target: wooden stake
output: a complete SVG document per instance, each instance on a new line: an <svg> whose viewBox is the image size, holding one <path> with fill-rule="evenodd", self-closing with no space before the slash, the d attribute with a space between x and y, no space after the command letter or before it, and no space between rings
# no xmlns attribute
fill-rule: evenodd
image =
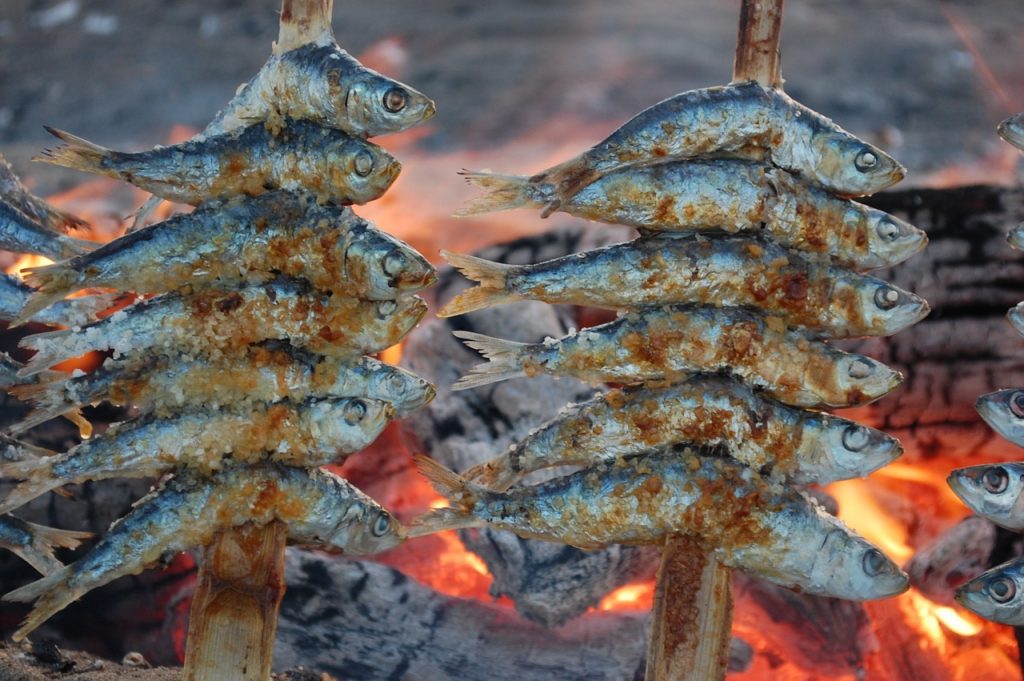
<svg viewBox="0 0 1024 681"><path fill-rule="evenodd" d="M274 522L263 526L247 525L218 533L213 542L203 549L197 587L191 607L184 672L184 681L269 681L279 607L284 593L284 553L287 528L283 523Z"/></svg>
<svg viewBox="0 0 1024 681"><path fill-rule="evenodd" d="M279 37L273 48L273 54L277 55L310 43L326 44L334 40L332 25L333 0L283 0L280 16Z"/></svg>
<svg viewBox="0 0 1024 681"><path fill-rule="evenodd" d="M725 678L728 660L733 604L732 587L732 571L724 567L692 537L670 537L666 542L657 578L650 645L648 651L646 681L717 681Z"/></svg>
<svg viewBox="0 0 1024 681"><path fill-rule="evenodd" d="M780 40L784 0L742 0L736 51L733 72L733 82L756 81L766 87L782 87L780 60Z"/></svg>
<svg viewBox="0 0 1024 681"><path fill-rule="evenodd" d="M646 681L722 681L726 675L733 610L732 571L719 563L711 553L691 537L668 537L659 568L646 670ZM782 26L783 0L742 0L732 82L756 81L766 87L782 87L779 46Z"/></svg>

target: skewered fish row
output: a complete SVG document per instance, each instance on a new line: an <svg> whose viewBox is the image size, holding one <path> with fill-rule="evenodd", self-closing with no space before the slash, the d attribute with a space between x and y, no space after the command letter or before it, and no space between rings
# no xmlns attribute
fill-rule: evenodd
<svg viewBox="0 0 1024 681"><path fill-rule="evenodd" d="M921 320L929 311L924 299L860 272L901 262L926 246L926 234L901 220L848 199L885 188L904 176L899 163L773 88L740 83L684 93L655 104L583 154L529 177L465 171L467 179L487 192L456 213L466 215L526 206L635 227L641 234L636 240L537 264L511 266L445 251L446 260L478 284L457 296L440 311L447 317L518 300L602 307L620 312L616 320L537 343L515 343L461 330L454 334L488 358L452 386L462 390L541 373L621 386L565 410L499 456L457 475L426 459L419 465L452 507L431 512L412 531L490 525L530 537L590 548L618 542L659 544L672 534L691 534L723 563L807 592L854 599L887 597L907 589L907 578L890 559L806 499L794 486L866 475L901 455L898 441L876 430L806 408L868 404L896 388L903 376L873 359L836 350L828 339L891 335ZM532 486L513 486L531 472L561 464L582 468L575 473Z"/></svg>
<svg viewBox="0 0 1024 681"><path fill-rule="evenodd" d="M972 466L952 471L946 481L956 495L974 512L1000 526L1013 531L1024 531L1024 494L1021 486L1024 481L1024 462L1006 462ZM1016 559L993 568L970 580L957 589L955 597L960 604L984 618L1012 626L1024 626L1024 560ZM981 395L976 402L976 409L985 422L1003 438L1018 446L1024 446L1024 390L1012 388ZM997 128L999 137L1024 152L1024 112L1002 121ZM1007 311L1007 320L1018 333L1024 335L1024 302ZM1018 225L1007 234L1007 241L1012 248L1024 251L1024 230Z"/></svg>
<svg viewBox="0 0 1024 681"><path fill-rule="evenodd" d="M405 129L432 116L435 105L416 90L362 67L327 37L277 53L202 133L186 143L135 154L113 152L54 129L66 145L43 153L42 160L123 179L164 198L196 205L196 210L132 232L103 246L27 272L27 281L38 289L18 311L18 322L68 309L64 296L91 286L153 296L99 320L77 318L67 329L25 337L22 346L35 351L12 390L36 408L13 430L20 433L58 415L74 416L82 406L101 401L135 405L139 415L61 454L42 452L0 459L0 476L20 481L0 503L10 510L70 482L116 477L172 476L73 564L61 569L46 560L47 543L69 547L75 538L31 528L0 542L53 571L44 579L11 592L6 598L36 604L15 638L19 640L81 595L122 575L138 573L165 555L211 543L222 529L283 522L291 539L359 555L386 550L405 540L404 527L384 509L343 480L317 468L369 446L389 422L429 403L434 387L418 377L367 356L399 342L425 314L426 304L413 294L435 282L435 269L410 246L372 226L345 206L375 200L390 187L402 165L366 137ZM54 363L92 349L114 352L96 373L71 376L48 370Z"/></svg>

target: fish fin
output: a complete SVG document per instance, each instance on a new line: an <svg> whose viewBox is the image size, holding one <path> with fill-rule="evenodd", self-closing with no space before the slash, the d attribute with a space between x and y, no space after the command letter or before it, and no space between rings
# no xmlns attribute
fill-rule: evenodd
<svg viewBox="0 0 1024 681"><path fill-rule="evenodd" d="M37 347L37 342L41 340L55 340L71 336L73 332L71 329L63 329L25 336L19 343L19 347L36 350L36 354L29 360L25 367L18 372L19 377L29 377L40 373L70 356L59 343L48 344L48 349L44 350Z"/></svg>
<svg viewBox="0 0 1024 681"><path fill-rule="evenodd" d="M25 268L22 272L25 283L39 290L32 294L14 322L16 324L23 324L40 311L49 307L65 297L65 296L81 287L82 274L70 266L66 260L55 264Z"/></svg>
<svg viewBox="0 0 1024 681"><path fill-rule="evenodd" d="M58 455L58 452L36 445L24 442L16 439L7 434L0 433L0 460L9 461L20 461ZM17 451L12 453L12 449Z"/></svg>
<svg viewBox="0 0 1024 681"><path fill-rule="evenodd" d="M442 249L441 254L444 259L469 279L477 282L481 285L458 294L437 313L441 317L456 316L495 305L522 299L520 295L506 291L507 274L516 266L491 261L473 256L453 253Z"/></svg>
<svg viewBox="0 0 1024 681"><path fill-rule="evenodd" d="M484 524L480 519L472 515L469 510L477 499L485 490L442 465L435 460L423 455L416 455L415 463L420 473L426 477L436 491L453 503L453 508L436 509L413 521L410 530L409 536L418 536L444 530L472 527Z"/></svg>
<svg viewBox="0 0 1024 681"><path fill-rule="evenodd" d="M36 537L42 542L51 547L55 547L71 549L75 549L84 541L95 537L95 533L83 531L75 531L59 529L32 523L28 523Z"/></svg>
<svg viewBox="0 0 1024 681"><path fill-rule="evenodd" d="M431 511L413 520L407 527L406 536L410 538L428 535L438 532L484 526L485 523L471 514L452 508L440 508Z"/></svg>
<svg viewBox="0 0 1024 681"><path fill-rule="evenodd" d="M464 176L468 182L487 191L485 195L470 200L466 205L454 212L452 216L463 217L478 214L513 209L525 206L537 206L546 204L548 200L540 188L532 185L528 177L498 174L480 171L461 170L459 174Z"/></svg>
<svg viewBox="0 0 1024 681"><path fill-rule="evenodd" d="M162 201L161 197L152 195L129 217L133 217L132 223L125 229L125 234L129 234L138 230L146 226L145 222Z"/></svg>
<svg viewBox="0 0 1024 681"><path fill-rule="evenodd" d="M64 131L48 126L44 126L47 131L62 141L64 145L51 149L47 149L32 159L85 172L111 176L117 176L113 172L103 168L103 162L112 154L110 150Z"/></svg>
<svg viewBox="0 0 1024 681"><path fill-rule="evenodd" d="M63 530L25 522L34 537L31 545L14 549L15 553L21 557L44 576L64 568L64 564L57 559L54 554L54 548L62 548L73 549L78 547L82 541L94 537L94 533Z"/></svg>
<svg viewBox="0 0 1024 681"><path fill-rule="evenodd" d="M506 459L502 455L491 460L467 469L462 473L462 477L492 491L506 491L515 481L519 474L507 470L502 464Z"/></svg>
<svg viewBox="0 0 1024 681"><path fill-rule="evenodd" d="M452 385L452 390L465 390L517 377L525 376L525 371L521 364L522 355L528 344L489 337L481 334L463 331L454 331L453 335L464 340L466 345L478 351L488 359L487 363L473 367L470 373L462 377Z"/></svg>
<svg viewBox="0 0 1024 681"><path fill-rule="evenodd" d="M0 478L8 478L22 481L9 490L5 496L0 500L0 513L7 513L61 485L64 481L52 478L52 459L48 457L28 459L0 464Z"/></svg>
<svg viewBox="0 0 1024 681"><path fill-rule="evenodd" d="M53 615L61 610L78 597L63 584L71 574L71 566L65 566L36 581L9 592L2 597L3 601L24 602L35 601L35 605L20 627L12 636L13 640L20 641Z"/></svg>

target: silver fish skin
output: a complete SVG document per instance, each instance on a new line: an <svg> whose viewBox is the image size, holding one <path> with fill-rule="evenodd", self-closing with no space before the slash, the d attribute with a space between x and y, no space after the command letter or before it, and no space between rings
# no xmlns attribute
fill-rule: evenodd
<svg viewBox="0 0 1024 681"><path fill-rule="evenodd" d="M177 553L210 543L216 531L251 523L263 525L275 520L286 523L291 538L306 543L315 543L353 555L368 555L390 549L404 541L405 533L400 523L382 507L341 478L322 470L306 470L270 464L251 466L233 466L207 477L186 470L138 502L130 513L113 524L107 534L80 559L38 581L5 594L4 601L35 602L34 608L14 637L20 641L44 621L86 593L121 576L137 574L159 562L162 555Z"/></svg>
<svg viewBox="0 0 1024 681"><path fill-rule="evenodd" d="M1024 391L1017 389L1004 389L980 396L975 403L976 410L986 423L1003 438L1019 446L1024 446Z"/></svg>
<svg viewBox="0 0 1024 681"><path fill-rule="evenodd" d="M359 398L309 400L300 404L285 402L248 409L188 412L167 418L144 418L122 423L58 456L0 465L0 477L22 480L0 503L0 513L14 509L47 492L67 484L118 477L156 477L172 468L182 465L208 472L220 468L229 454L234 461L253 463L266 459L307 467L324 465L366 448L374 441L395 414L389 403Z"/></svg>
<svg viewBox="0 0 1024 681"><path fill-rule="evenodd" d="M28 316L72 292L85 287L105 287L141 293L160 293L187 285L235 284L270 280L275 273L302 278L319 290L338 292L365 299L386 300L414 293L436 282L436 272L429 262L409 245L381 231L345 207L319 206L314 196L287 192L270 192L254 197L241 197L220 203L205 204L192 213L179 215L111 241L91 253L51 265L27 269L26 280L40 291L23 311Z"/></svg>
<svg viewBox="0 0 1024 681"><path fill-rule="evenodd" d="M422 319L427 307L421 298L410 296L394 301L366 301L311 291L306 283L280 279L269 283L219 291L201 291L189 296L171 293L143 301L86 326L28 336L21 341L21 346L37 351L21 374L28 376L36 374L63 360L93 350L113 350L115 356L131 356L141 351L174 350L181 356L199 354L215 357L267 340L287 339L295 346L318 354L350 358L380 351L396 343Z"/></svg>
<svg viewBox="0 0 1024 681"><path fill-rule="evenodd" d="M1018 225L1007 233L1007 241L1011 247L1017 250L1024 250L1024 225Z"/></svg>
<svg viewBox="0 0 1024 681"><path fill-rule="evenodd" d="M442 251L446 260L479 285L459 294L438 313L444 318L503 303L526 299L556 304L588 305L618 310L638 309L645 306L688 303L753 307L786 320L787 326L802 328L822 337L837 338L891 335L923 319L930 312L927 303L919 297L879 279L808 259L796 252L758 238L724 236L713 239L680 236L641 239L530 265L508 265Z"/></svg>
<svg viewBox="0 0 1024 681"><path fill-rule="evenodd" d="M825 117L796 102L779 90L765 89L754 82L684 92L654 105L636 116L594 147L563 163L524 179L549 197L546 213L569 201L582 189L607 174L621 168L688 159L726 152L766 154L774 165L838 195L857 196L872 194L900 181L905 175L905 169L881 150L847 133Z"/></svg>
<svg viewBox="0 0 1024 681"><path fill-rule="evenodd" d="M1002 139L1024 152L1024 111L1004 120L997 126L997 133Z"/></svg>
<svg viewBox="0 0 1024 681"><path fill-rule="evenodd" d="M116 296L105 293L67 300L59 300L46 309L35 312L24 319L20 319L22 311L35 290L16 277L0 273L0 320L11 322L17 320L21 322L33 321L44 324L70 326L83 325L97 319L98 314L108 309L114 304Z"/></svg>
<svg viewBox="0 0 1024 681"><path fill-rule="evenodd" d="M123 180L167 200L194 205L207 200L242 195L257 195L275 189L312 192L323 201L341 204L363 204L380 197L392 184L401 170L401 164L385 150L369 142L337 130L302 121L289 120L273 129L261 122L231 133L135 153L112 151L60 130L46 128L65 144L45 151L35 160Z"/></svg>
<svg viewBox="0 0 1024 681"><path fill-rule="evenodd" d="M470 332L457 331L453 334L484 355L490 361L475 367L451 387L455 390L474 388L510 378L542 374L565 375L594 384L612 382L624 384L677 381L693 373L727 371L784 403L801 407L865 405L883 396L901 384L902 374L867 356L844 352L795 330L788 330L779 318L766 318L743 309L690 306L668 306L624 314L614 321L540 343L526 344L496 339Z"/></svg>
<svg viewBox="0 0 1024 681"><path fill-rule="evenodd" d="M65 211L56 208L44 200L32 194L20 180L7 160L0 153L0 200L5 201L37 223L55 232L65 232L70 228L89 228L88 224L81 219Z"/></svg>
<svg viewBox="0 0 1024 681"><path fill-rule="evenodd" d="M1024 462L1001 462L999 463L978 465L954 470L947 478L947 483L962 501L975 512L1002 527L1016 531L1024 531Z"/></svg>
<svg viewBox="0 0 1024 681"><path fill-rule="evenodd" d="M928 241L924 232L885 212L833 196L782 171L759 162L739 159L713 159L620 169L604 176L582 189L570 199L559 203L559 210L589 220L627 225L649 232L685 232L720 231L761 234L786 247L829 256L840 266L866 270L898 264L921 250ZM454 214L460 216L524 206L551 205L551 196L536 188L527 178L466 172L467 180L490 191Z"/></svg>
<svg viewBox="0 0 1024 681"><path fill-rule="evenodd" d="M530 472L557 465L585 466L637 454L652 448L687 443L697 446L723 446L731 457L750 468L800 484L829 482L863 476L895 460L903 452L898 440L882 432L839 417L792 408L756 393L740 382L714 376L699 376L669 387L614 390L583 403L566 406L553 420L533 431L496 458L464 472L463 476L493 490L504 490Z"/></svg>
<svg viewBox="0 0 1024 681"><path fill-rule="evenodd" d="M108 359L95 371L80 376L48 375L31 384L15 386L11 391L18 399L33 406L33 410L9 431L18 434L75 409L108 400L116 404L132 406L141 413L166 417L183 410L280 401L284 399L300 402L310 398L361 397L388 402L394 407L396 419L404 417L429 403L436 394L430 383L412 373L370 357L351 359L327 357L302 352L288 346L277 348L254 346L241 354L215 359L204 357L180 358L173 354L147 357L143 362Z"/></svg>
<svg viewBox="0 0 1024 681"><path fill-rule="evenodd" d="M965 608L986 619L1003 624L1014 626L1024 626L1024 559L1015 559L991 569L976 577L957 589L955 599Z"/></svg>
<svg viewBox="0 0 1024 681"><path fill-rule="evenodd" d="M233 131L257 121L290 118L308 120L364 138L406 130L433 117L435 110L434 102L413 88L366 67L332 41L327 44L310 43L271 57L203 131L202 135L211 136Z"/></svg>
<svg viewBox="0 0 1024 681"><path fill-rule="evenodd" d="M9 203L0 199L0 249L21 253L33 253L57 260L85 253L93 249L97 245L91 242L73 238L53 231L41 225Z"/></svg>
<svg viewBox="0 0 1024 681"><path fill-rule="evenodd" d="M5 391L17 384L22 380L19 376L19 372L24 368L24 364L15 360L8 354L4 352L0 352L0 389Z"/></svg>
<svg viewBox="0 0 1024 681"><path fill-rule="evenodd" d="M46 575L65 567L54 555L54 548L75 548L84 540L92 537L92 533L61 530L28 522L8 514L2 514L0 518L0 547L14 553L27 562L41 574Z"/></svg>
<svg viewBox="0 0 1024 681"><path fill-rule="evenodd" d="M659 450L632 458L605 463L548 482L503 493L490 491L465 481L428 458L417 458L421 470L453 507L438 510L415 522L411 535L455 527L494 526L527 537L592 549L614 544L660 544L670 534L698 534L723 563L784 586L795 587L812 594L856 600L882 598L906 591L909 579L889 558L802 494L786 486L765 480L749 469L729 459L690 453Z"/></svg>
<svg viewBox="0 0 1024 681"><path fill-rule="evenodd" d="M1006 316L1008 321L1011 325L1019 334L1024 335L1024 301L1009 309Z"/></svg>

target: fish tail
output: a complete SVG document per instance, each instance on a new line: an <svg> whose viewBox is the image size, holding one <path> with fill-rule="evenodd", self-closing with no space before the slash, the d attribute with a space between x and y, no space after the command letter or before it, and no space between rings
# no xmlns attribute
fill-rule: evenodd
<svg viewBox="0 0 1024 681"><path fill-rule="evenodd" d="M32 294L24 307L14 321L15 325L23 324L40 311L49 307L70 293L82 286L82 274L64 262L47 265L25 268L22 272L25 282L39 291Z"/></svg>
<svg viewBox="0 0 1024 681"><path fill-rule="evenodd" d="M13 640L20 641L44 622L76 599L78 595L68 588L66 583L71 574L72 564L55 571L36 581L12 591L3 596L3 601L26 602L35 601L35 605L20 627L12 636Z"/></svg>
<svg viewBox="0 0 1024 681"><path fill-rule="evenodd" d="M417 468L428 479L435 490L449 500L453 507L436 509L414 520L410 526L409 536L419 536L440 531L480 526L485 523L469 512L474 503L485 490L455 473L431 458L417 454L415 461Z"/></svg>
<svg viewBox="0 0 1024 681"><path fill-rule="evenodd" d="M464 390L526 375L522 362L524 350L529 347L528 344L494 338L473 332L455 331L453 335L464 340L466 345L482 353L490 361L472 368L470 373L462 377L452 385L452 390Z"/></svg>
<svg viewBox="0 0 1024 681"><path fill-rule="evenodd" d="M39 538L40 542L51 548L57 547L62 548L73 549L78 547L82 541L93 538L95 534L91 532L65 530L39 525L32 523L28 523L34 535Z"/></svg>
<svg viewBox="0 0 1024 681"><path fill-rule="evenodd" d="M0 478L8 478L24 481L11 488L6 496L0 500L0 513L6 513L21 506L55 488L60 486L64 482L51 476L52 467L50 458L39 458L0 464Z"/></svg>
<svg viewBox="0 0 1024 681"><path fill-rule="evenodd" d="M462 473L462 477L492 491L506 491L515 481L517 473L507 470L503 464L505 457L499 457L472 467Z"/></svg>
<svg viewBox="0 0 1024 681"><path fill-rule="evenodd" d="M33 160L52 164L86 172L116 177L117 173L104 167L106 160L113 154L110 150L64 131L48 126L44 126L47 131L62 141L64 145L51 149L47 149L37 156Z"/></svg>
<svg viewBox="0 0 1024 681"><path fill-rule="evenodd" d="M63 329L30 335L20 340L19 347L35 350L36 354L29 360L25 367L18 372L19 377L29 377L38 374L52 366L76 354L73 350L63 343L55 342L65 338L72 339L73 330Z"/></svg>
<svg viewBox="0 0 1024 681"><path fill-rule="evenodd" d="M81 541L93 537L94 533L63 530L30 523L26 523L34 538L31 544L16 552L34 568L43 575L48 575L63 568L64 564L57 559L54 554L54 548L62 548L73 549L79 546Z"/></svg>
<svg viewBox="0 0 1024 681"><path fill-rule="evenodd" d="M459 294L438 312L439 317L456 316L491 306L522 299L522 297L506 290L508 273L517 266L494 262L473 256L453 253L442 249L441 254L444 259L468 278L481 284Z"/></svg>
<svg viewBox="0 0 1024 681"><path fill-rule="evenodd" d="M513 209L525 206L539 206L547 203L543 189L531 183L530 178L523 176L505 175L479 171L462 170L459 174L463 175L469 183L485 190L486 194L472 200L452 214L458 218L478 214Z"/></svg>
<svg viewBox="0 0 1024 681"><path fill-rule="evenodd" d="M11 387L8 392L22 402L31 405L32 409L17 423L9 427L8 432L14 435L21 434L74 408L72 405L65 403L64 381L56 380L54 381L41 381L34 383L19 384Z"/></svg>

